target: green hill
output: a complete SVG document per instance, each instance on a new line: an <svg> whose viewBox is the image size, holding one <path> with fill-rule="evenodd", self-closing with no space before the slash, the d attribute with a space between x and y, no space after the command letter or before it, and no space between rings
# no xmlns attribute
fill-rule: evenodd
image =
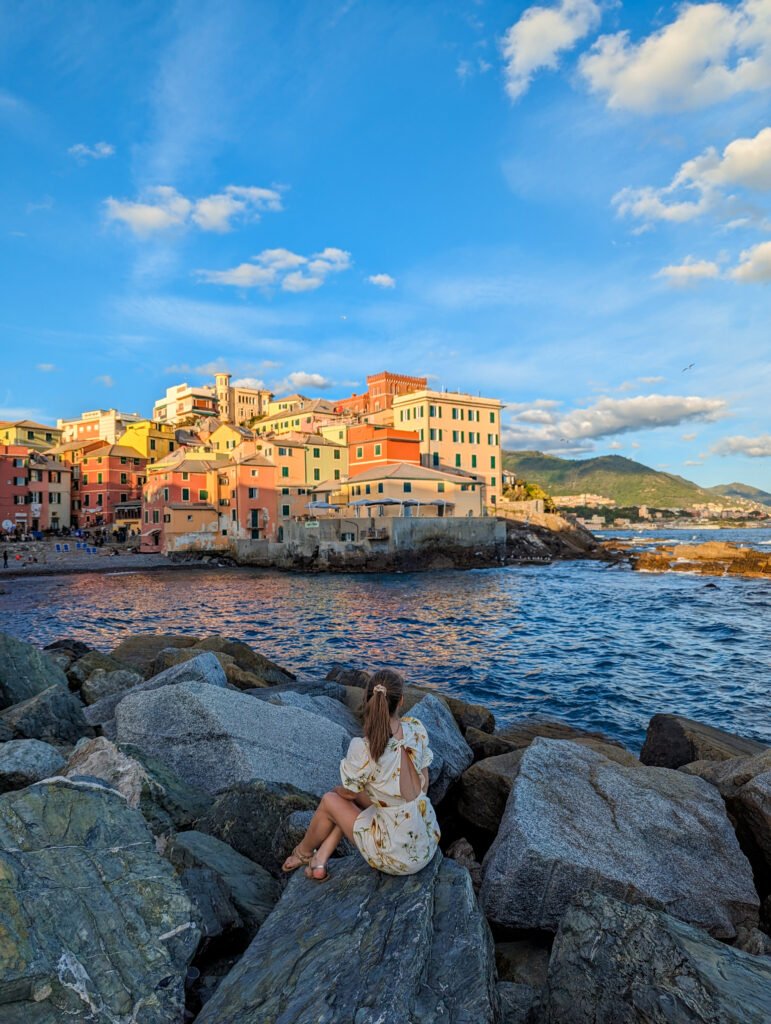
<svg viewBox="0 0 771 1024"><path fill-rule="evenodd" d="M744 484L739 482L734 482L726 485L719 485L709 488L711 492L728 497L743 498L767 506L771 506L771 493L762 490L751 485Z"/></svg>
<svg viewBox="0 0 771 1024"><path fill-rule="evenodd" d="M728 505L733 501L714 489L704 489L680 476L656 470L621 456L603 456L579 460L561 458L534 451L503 451L503 468L532 483L536 483L550 494L563 495L597 494L613 499L619 507L646 504L656 508L678 508L706 502Z"/></svg>

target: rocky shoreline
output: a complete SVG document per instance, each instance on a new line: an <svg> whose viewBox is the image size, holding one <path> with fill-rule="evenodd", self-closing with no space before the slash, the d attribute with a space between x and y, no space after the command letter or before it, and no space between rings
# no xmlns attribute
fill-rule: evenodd
<svg viewBox="0 0 771 1024"><path fill-rule="evenodd" d="M302 680L240 641L150 634L127 637L108 655L67 637L42 650L0 633L0 1024L312 1024L768 1024L771 1011L771 747L672 714L653 716L639 756L608 736L532 717L498 729L489 709L409 685L404 705L426 725L434 754L429 789L443 832L441 851L422 872L402 878L378 874L344 841L322 887L279 867L301 835L322 793L339 782L338 763L359 723L367 672L337 664L324 679Z"/></svg>
<svg viewBox="0 0 771 1024"><path fill-rule="evenodd" d="M750 578L771 578L771 553L738 545L732 542L709 541L698 544L682 544L675 542L657 545L652 549L635 549L635 542L611 541L603 542L603 547L609 554L630 559L633 570L655 572L684 572L710 576L738 576Z"/></svg>

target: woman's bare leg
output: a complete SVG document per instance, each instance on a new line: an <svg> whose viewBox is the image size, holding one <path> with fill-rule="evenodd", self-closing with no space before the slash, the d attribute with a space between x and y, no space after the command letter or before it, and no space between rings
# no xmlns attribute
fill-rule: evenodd
<svg viewBox="0 0 771 1024"><path fill-rule="evenodd" d="M307 857L321 848L325 841L332 838L332 833L338 830L341 834L335 841L332 851L334 851L343 833L351 840L353 836L353 825L361 810L357 804L329 791L323 796L304 837L297 848L299 854ZM283 865L288 871L302 863L298 857L291 855Z"/></svg>

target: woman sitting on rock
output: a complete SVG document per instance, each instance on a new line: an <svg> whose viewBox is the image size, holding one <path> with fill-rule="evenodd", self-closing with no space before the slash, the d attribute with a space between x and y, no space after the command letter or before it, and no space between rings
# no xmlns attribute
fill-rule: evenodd
<svg viewBox="0 0 771 1024"><path fill-rule="evenodd" d="M425 728L417 719L397 714L403 703L403 679L397 672L381 669L372 676L366 688L364 737L354 737L340 766L342 785L324 795L304 837L284 863L283 869L286 873L306 864L305 876L319 882L328 880L327 862L344 835L353 841L371 867L392 875L412 874L424 867L434 855L440 835L434 811L428 796L428 768L433 758Z"/></svg>

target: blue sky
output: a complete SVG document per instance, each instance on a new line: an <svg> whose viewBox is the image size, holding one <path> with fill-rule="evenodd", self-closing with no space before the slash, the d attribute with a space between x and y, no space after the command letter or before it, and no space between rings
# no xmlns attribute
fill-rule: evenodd
<svg viewBox="0 0 771 1024"><path fill-rule="evenodd" d="M2 345L0 417L52 420L98 406L146 413L170 384L207 382L214 369L315 395L347 395L380 369L426 374L439 384L500 397L506 403L504 443L567 455L620 453L709 485L739 479L770 490L771 291L771 0L685 5L567 0L539 5L485 2L301 2L61 3L24 0L0 10Z"/></svg>

